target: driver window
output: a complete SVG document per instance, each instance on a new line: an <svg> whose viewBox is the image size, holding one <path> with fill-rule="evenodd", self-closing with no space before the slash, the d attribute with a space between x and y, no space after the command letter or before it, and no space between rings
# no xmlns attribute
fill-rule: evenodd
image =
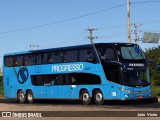
<svg viewBox="0 0 160 120"><path fill-rule="evenodd" d="M114 50L111 48L106 48L105 60L106 59L115 59L115 57Z"/></svg>
<svg viewBox="0 0 160 120"><path fill-rule="evenodd" d="M105 59L109 60L112 59L112 60L115 59L116 59L115 54L113 48L100 48L99 47L98 52L100 59L104 60Z"/></svg>

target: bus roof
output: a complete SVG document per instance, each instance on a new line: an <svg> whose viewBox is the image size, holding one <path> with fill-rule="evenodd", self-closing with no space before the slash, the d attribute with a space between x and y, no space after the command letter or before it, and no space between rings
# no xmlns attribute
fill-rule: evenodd
<svg viewBox="0 0 160 120"><path fill-rule="evenodd" d="M87 45L83 45L71 46L64 47L54 48L42 49L36 50L26 51L11 53L7 53L3 56L14 55L24 54L33 53L41 53L53 51L60 51L65 50L63 51L68 50L78 49L87 48L91 47L91 44L85 44ZM95 46L102 46L109 45L107 46L121 45L136 45L133 43L94 43Z"/></svg>

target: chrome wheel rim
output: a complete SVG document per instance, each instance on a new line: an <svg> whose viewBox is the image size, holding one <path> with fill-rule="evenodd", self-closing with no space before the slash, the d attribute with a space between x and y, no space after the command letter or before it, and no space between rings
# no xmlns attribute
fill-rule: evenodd
<svg viewBox="0 0 160 120"><path fill-rule="evenodd" d="M32 94L28 94L28 100L31 101L33 100L33 95Z"/></svg>
<svg viewBox="0 0 160 120"><path fill-rule="evenodd" d="M88 93L84 93L83 96L83 101L88 102L90 97L89 98L89 94Z"/></svg>
<svg viewBox="0 0 160 120"><path fill-rule="evenodd" d="M24 100L25 98L25 97L24 93L20 93L19 98L20 100Z"/></svg>
<svg viewBox="0 0 160 120"><path fill-rule="evenodd" d="M97 102L101 102L103 100L103 96L102 93L97 93L96 96L96 100Z"/></svg>

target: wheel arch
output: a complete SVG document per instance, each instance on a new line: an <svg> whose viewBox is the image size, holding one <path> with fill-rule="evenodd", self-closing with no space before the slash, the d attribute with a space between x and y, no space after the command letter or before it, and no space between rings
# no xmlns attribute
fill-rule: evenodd
<svg viewBox="0 0 160 120"><path fill-rule="evenodd" d="M22 89L18 89L17 92L17 96L19 92L22 91L23 91L25 95L25 91Z"/></svg>
<svg viewBox="0 0 160 120"><path fill-rule="evenodd" d="M92 91L92 96L94 96L95 91L98 90L99 90L103 93L101 89L99 88L94 88Z"/></svg>
<svg viewBox="0 0 160 120"><path fill-rule="evenodd" d="M27 89L26 91L26 95L28 91L32 91L33 93L33 90L31 89Z"/></svg>
<svg viewBox="0 0 160 120"><path fill-rule="evenodd" d="M88 89L84 88L81 88L79 92L79 100L82 92L82 91L87 90L89 93Z"/></svg>

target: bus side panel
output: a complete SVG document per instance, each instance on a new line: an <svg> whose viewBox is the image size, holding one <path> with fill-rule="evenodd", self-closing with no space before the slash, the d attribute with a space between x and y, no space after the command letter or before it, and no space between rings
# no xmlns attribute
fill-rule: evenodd
<svg viewBox="0 0 160 120"><path fill-rule="evenodd" d="M3 74L4 72L3 79L4 92L4 96L8 98L15 98L15 95L13 93L13 86L14 88L12 81L13 77L13 73L11 72L10 68L4 68L3 72L4 70Z"/></svg>

